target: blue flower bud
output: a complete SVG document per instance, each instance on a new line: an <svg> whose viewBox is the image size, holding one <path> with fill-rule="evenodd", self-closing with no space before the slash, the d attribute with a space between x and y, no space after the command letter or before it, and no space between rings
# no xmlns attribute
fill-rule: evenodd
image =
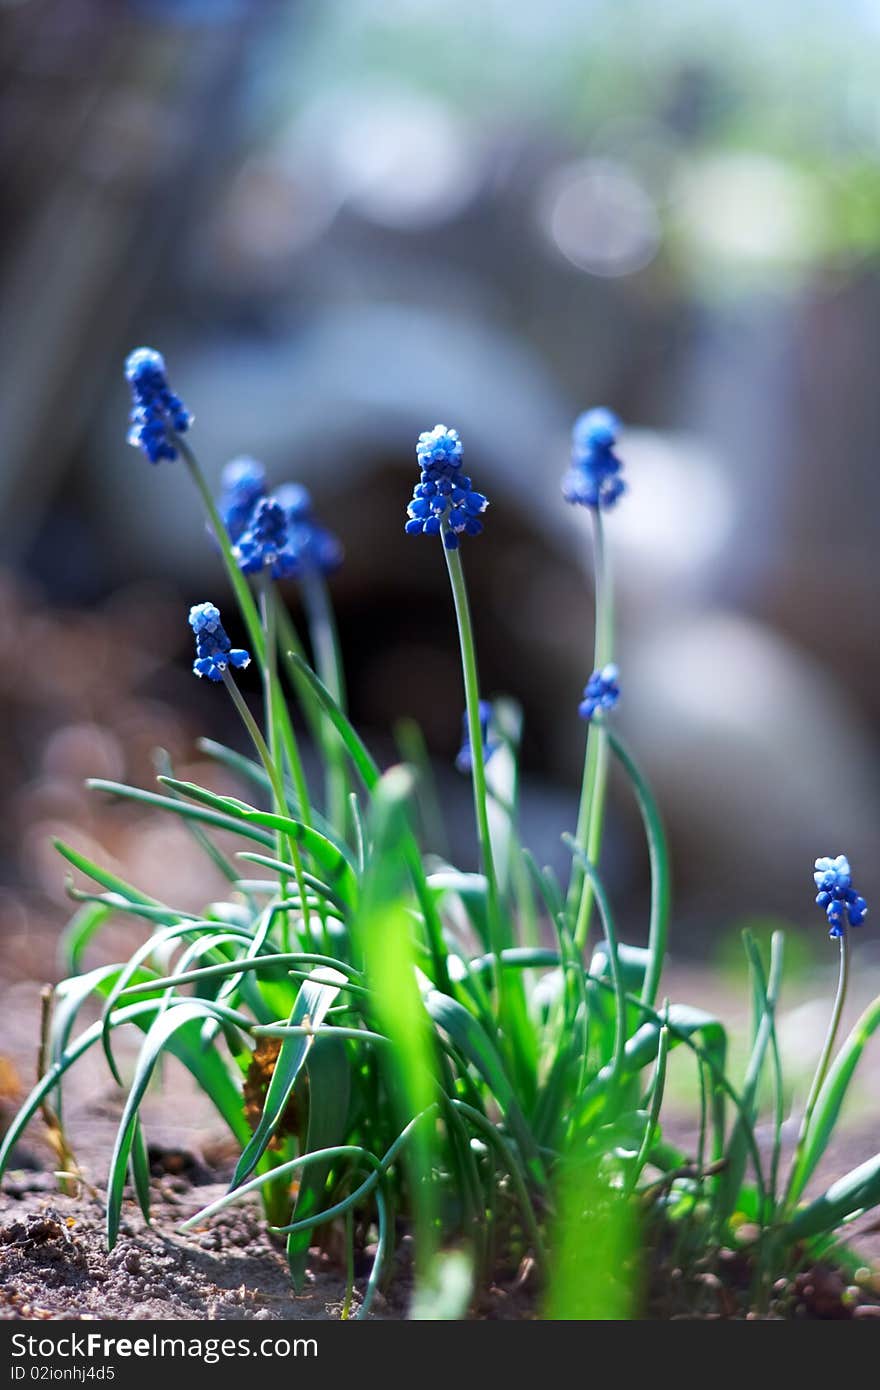
<svg viewBox="0 0 880 1390"><path fill-rule="evenodd" d="M226 464L221 475L222 489L218 504L218 509L231 541L235 544L245 532L257 502L267 494L267 481L265 467L255 459L242 455Z"/></svg>
<svg viewBox="0 0 880 1390"><path fill-rule="evenodd" d="M260 573L266 568L274 569L279 557L287 542L288 535L286 514L283 507L272 497L263 497L257 502L245 530L234 547L234 554L239 566L244 573Z"/></svg>
<svg viewBox="0 0 880 1390"><path fill-rule="evenodd" d="M562 482L563 495L570 504L586 506L595 510L612 508L627 488L621 476L622 463L613 450L621 426L615 415L605 408L595 408L584 413L576 420L572 433L572 463Z"/></svg>
<svg viewBox="0 0 880 1390"><path fill-rule="evenodd" d="M127 439L128 443L142 450L151 463L157 463L162 459L174 460L178 453L174 440L175 435L186 433L192 422L192 417L180 399L172 393L168 384L165 362L160 353L148 347L141 347L130 353L125 364L125 375L131 389L133 402Z"/></svg>
<svg viewBox="0 0 880 1390"><path fill-rule="evenodd" d="M458 548L460 536L464 534L475 536L482 532L483 525L479 518L489 505L488 499L472 488L471 479L461 473L462 445L458 432L439 423L433 430L422 432L415 447L420 468L420 481L415 487L407 511L406 533L434 535L443 532L445 546L451 550Z"/></svg>
<svg viewBox="0 0 880 1390"><path fill-rule="evenodd" d="M852 873L847 856L839 855L834 858L822 857L815 860L814 883L818 891L815 901L819 906L824 908L829 926L829 935L834 939L844 935L847 921L851 927L859 927L869 912L866 900L857 893L852 885Z"/></svg>
<svg viewBox="0 0 880 1390"><path fill-rule="evenodd" d="M223 627L219 610L208 601L191 607L188 620L196 639L196 658L193 664L194 674L217 682L221 681L228 667L243 668L250 663L250 655L246 650L232 648L230 640Z"/></svg>
<svg viewBox="0 0 880 1390"><path fill-rule="evenodd" d="M620 699L619 670L615 664L610 663L592 673L584 689L582 701L579 706L579 714L582 719L590 722L598 711L609 711L616 706Z"/></svg>

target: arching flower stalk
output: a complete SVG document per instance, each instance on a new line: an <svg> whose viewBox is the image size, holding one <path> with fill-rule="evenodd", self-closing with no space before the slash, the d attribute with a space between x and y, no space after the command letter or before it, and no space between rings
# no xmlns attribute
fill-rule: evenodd
<svg viewBox="0 0 880 1390"><path fill-rule="evenodd" d="M816 859L813 876L817 891L816 904L824 909L829 926L829 936L839 942L839 965L838 982L830 1020L802 1118L782 1210L784 1216L789 1214L800 1193L800 1171L813 1114L830 1066L848 990L850 967L849 928L860 928L868 913L867 901L853 889L851 868L847 857L841 854L833 858L825 856Z"/></svg>
<svg viewBox="0 0 880 1390"><path fill-rule="evenodd" d="M223 626L218 608L209 601L191 607L188 621L196 638L196 658L193 664L193 674L224 684L260 759L272 788L274 808L277 814L286 816L288 811L279 759L276 752L266 741L231 673L231 669L242 669L250 664L250 655L246 650L233 648ZM297 843L279 831L277 838L278 859L283 861L286 853L295 869L306 943L311 946L310 914L300 852ZM271 675L267 664L263 663L264 695L267 711L267 728L271 729ZM289 948L289 925L286 911L280 915L285 950ZM287 897L285 880L280 876L281 898Z"/></svg>
<svg viewBox="0 0 880 1390"><path fill-rule="evenodd" d="M527 1075L530 1064L521 1051L522 1026L520 1021L525 1008L522 983L501 967L501 954L512 942L509 925L500 897L490 832L486 775L486 737L471 614L460 552L461 536L477 536L484 530L480 517L489 507L488 499L472 487L471 479L462 473L462 445L458 432L441 424L421 434L415 447L421 476L407 509L406 533L441 537L453 598L459 640L466 708L466 726L475 814L481 861L487 887L487 915L490 951L493 956L501 1022L520 1075Z"/></svg>
<svg viewBox="0 0 880 1390"><path fill-rule="evenodd" d="M562 483L563 496L570 504L588 507L593 521L595 592L594 672L599 673L614 662L614 616L612 578L603 525L603 512L613 507L626 489L621 474L622 465L614 450L620 426L614 414L602 407L581 414L573 429L571 466ZM601 851L609 762L609 746L602 719L590 719L575 840L588 862L597 865ZM595 889L577 854L573 858L567 898L568 916L575 919L574 940L580 950L587 943Z"/></svg>
<svg viewBox="0 0 880 1390"><path fill-rule="evenodd" d="M301 655L300 644L284 607L269 590L268 579L296 579L301 586L315 667L322 681L342 710L346 705L343 666L336 627L325 578L342 564L343 547L336 537L315 520L310 493L298 483L286 483L270 494L264 468L253 459L236 459L225 468L219 510L234 542L233 552L242 572L261 576L261 616L266 629L271 605L273 630L285 656L290 649ZM326 717L318 717L317 729L327 762L326 806L330 821L342 829L348 818L348 774L344 748ZM300 794L298 773L293 774Z"/></svg>

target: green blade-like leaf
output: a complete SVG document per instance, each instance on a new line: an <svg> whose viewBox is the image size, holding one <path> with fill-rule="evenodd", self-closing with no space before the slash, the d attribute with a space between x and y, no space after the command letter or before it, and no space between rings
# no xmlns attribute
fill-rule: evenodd
<svg viewBox="0 0 880 1390"><path fill-rule="evenodd" d="M425 1006L434 1022L446 1032L456 1047L468 1062L476 1068L488 1085L519 1147L524 1160L535 1176L542 1174L543 1168L536 1144L494 1043L480 1022L458 1001L431 988L424 995Z"/></svg>
<svg viewBox="0 0 880 1390"><path fill-rule="evenodd" d="M83 1032L47 1070L22 1104L4 1136L0 1151L0 1177L6 1169L13 1149L41 1104L57 1086L60 1080L73 1063L101 1038L101 1024L99 1020ZM136 1022L143 1016L155 1015L156 1005L149 1001L143 1001L118 1011L114 1026L120 1026L127 1022Z"/></svg>
<svg viewBox="0 0 880 1390"><path fill-rule="evenodd" d="M184 1000L165 1012L158 1014L149 1028L139 1054L133 1080L127 1097L111 1157L107 1199L107 1239L110 1250L114 1247L118 1233L125 1182L139 1108L159 1057L168 1046L174 1034L189 1028L193 1042L198 1043L201 1021L213 1011L207 1000Z"/></svg>
<svg viewBox="0 0 880 1390"><path fill-rule="evenodd" d="M827 1233L880 1203L880 1153L834 1183L818 1198L797 1212L782 1229L783 1238L789 1243L807 1239Z"/></svg>
<svg viewBox="0 0 880 1390"><path fill-rule="evenodd" d="M153 808L166 810L179 817L234 833L269 847L274 848L273 837L246 823L240 817L229 814L219 808L224 799L220 797L210 803L212 809L192 805L176 796L166 796L139 788L100 779L89 779L87 786L92 789L104 791L118 798L133 801ZM189 783L179 783L173 778L163 776L158 779L165 785L175 787L187 787Z"/></svg>
<svg viewBox="0 0 880 1390"><path fill-rule="evenodd" d="M743 1109L735 1121L726 1150L727 1165L719 1180L717 1209L722 1219L728 1218L736 1208L749 1151L749 1138L757 1114L758 1088L768 1050L774 1037L774 1013L781 981L782 959L782 934L774 932L771 949L770 981L765 980L762 963L750 934L744 933L746 949L750 959L759 1007L758 1024L741 1094Z"/></svg>
<svg viewBox="0 0 880 1390"><path fill-rule="evenodd" d="M282 1045L271 1078L259 1123L238 1162L230 1185L231 1189L237 1188L250 1176L266 1149L291 1096L298 1076L315 1041L314 1035L286 1037ZM288 1022L292 1026L308 1024L315 1029L320 1028L328 1010L338 997L341 984L346 983L346 976L325 966L302 984Z"/></svg>
<svg viewBox="0 0 880 1390"><path fill-rule="evenodd" d="M281 833L297 843L311 855L329 877L330 881L350 904L357 900L357 882L350 856L313 828L291 818L259 810L233 798L219 796L191 783L162 778L161 782L191 799L222 810L247 825L264 827Z"/></svg>
<svg viewBox="0 0 880 1390"><path fill-rule="evenodd" d="M649 928L648 964L642 989L642 1001L653 1006L656 1000L661 975L666 953L671 899L670 867L668 849L662 819L651 789L625 745L613 728L606 726L609 745L631 782L644 826L648 843L651 878L651 904Z"/></svg>
<svg viewBox="0 0 880 1390"><path fill-rule="evenodd" d="M292 668L300 674L314 693L319 703L340 736L352 762L368 791L373 791L381 775L378 766L361 739L327 688L299 653L291 652L289 658Z"/></svg>
<svg viewBox="0 0 880 1390"><path fill-rule="evenodd" d="M111 915L111 907L101 902L91 901L84 904L74 915L61 934L58 944L58 956L64 970L71 975L78 973L82 966L83 955L88 945L103 926Z"/></svg>
<svg viewBox="0 0 880 1390"><path fill-rule="evenodd" d="M268 800L272 798L273 790L264 768L258 763L212 740L203 738L197 741L197 747L213 760L235 772L261 790ZM344 848L345 842L328 819L314 808L310 807L310 824L340 849ZM287 777L284 784L286 802L292 815L301 818L299 804L292 784Z"/></svg>
<svg viewBox="0 0 880 1390"><path fill-rule="evenodd" d="M309 1112L306 1151L311 1152L339 1145L345 1138L351 1083L351 1067L346 1047L341 1040L325 1035L316 1039L306 1063L309 1080ZM300 1220L320 1211L325 1198L325 1187L333 1160L309 1165L303 1174L294 1210L295 1219ZM294 1287L299 1290L302 1286L312 1229L306 1228L289 1234L287 1245L287 1258Z"/></svg>
<svg viewBox="0 0 880 1390"><path fill-rule="evenodd" d="M792 1177L790 1194L792 1202L797 1200L819 1163L839 1116L848 1088L866 1045L880 1024L880 997L877 997L862 1013L842 1046L820 1090L812 1116L800 1162Z"/></svg>
<svg viewBox="0 0 880 1390"><path fill-rule="evenodd" d="M150 1194L150 1173L147 1147L140 1118L136 1116L130 1160L130 1172L132 1185L145 1221L150 1224L151 1211Z"/></svg>
<svg viewBox="0 0 880 1390"><path fill-rule="evenodd" d="M57 851L70 863L88 877L113 893L117 893L124 899L131 903L144 905L162 910L165 914L169 925L178 919L179 915L172 909L145 894L114 874L93 862L87 857L55 837L52 842Z"/></svg>

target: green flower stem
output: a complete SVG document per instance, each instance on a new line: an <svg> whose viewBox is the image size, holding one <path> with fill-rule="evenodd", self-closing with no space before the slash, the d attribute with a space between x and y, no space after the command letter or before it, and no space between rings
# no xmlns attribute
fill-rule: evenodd
<svg viewBox="0 0 880 1390"><path fill-rule="evenodd" d="M305 664L306 656L290 614L275 590L275 620L279 644L279 653L292 687L298 698L315 745L326 751L326 724L319 704L311 687L296 664L296 657Z"/></svg>
<svg viewBox="0 0 880 1390"><path fill-rule="evenodd" d="M848 989L850 959L849 930L844 925L839 940L840 945L838 985L826 1036L817 1066L802 1119L781 1211L783 1219L791 1215L791 1208L797 1199L795 1185L802 1163L812 1115L829 1069Z"/></svg>
<svg viewBox="0 0 880 1390"><path fill-rule="evenodd" d="M261 668L265 668L266 654L263 623L248 582L237 563L228 534L197 458L186 440L181 435L174 435L174 442L185 463L202 501L210 526L219 546L224 565L246 627L253 656ZM301 819L309 825L311 821L309 797L291 721L275 674L273 675L275 706L279 716L285 752L289 762L298 800Z"/></svg>
<svg viewBox="0 0 880 1390"><path fill-rule="evenodd" d="M591 720L588 732L581 795L575 839L590 865L598 865L602 843L609 760L608 736L601 717ZM601 513L597 508L593 513L594 534L595 606L594 670L599 670L613 659L613 595L610 566ZM587 940L594 897L594 884L584 870L582 862L574 856L567 902L568 918L575 918L574 939L579 949L583 949Z"/></svg>
<svg viewBox="0 0 880 1390"><path fill-rule="evenodd" d="M459 551L443 545L452 590L460 643L472 768L472 779L475 813L483 870L487 883L488 944L493 958L493 974L497 990L499 1017L502 1032L509 1046L512 1065L527 1095L534 1088L536 1061L528 1021L522 979L510 976L502 967L501 952L513 943L499 895L490 834L484 752L479 711L479 682L475 647L466 586Z"/></svg>
<svg viewBox="0 0 880 1390"><path fill-rule="evenodd" d="M302 586L312 651L317 673L342 711L347 708L343 665L335 620L326 583L322 574L312 567L307 567L303 577ZM349 786L344 745L328 722L323 742L327 761L326 788L326 813L331 823L344 835L347 822Z"/></svg>
<svg viewBox="0 0 880 1390"><path fill-rule="evenodd" d="M267 774L277 806L285 807L283 783L271 752L239 689L227 668L223 673L223 681L250 737ZM307 911L305 883L302 879L302 868L298 845L291 843L286 848L297 871L296 877L304 918ZM285 952L289 951L289 937L286 911L282 915L282 934Z"/></svg>
<svg viewBox="0 0 880 1390"><path fill-rule="evenodd" d="M487 788L479 707L480 698L476 654L467 592L459 549L447 549L444 543L444 552L453 595L460 645L472 766L472 780L475 814L483 871L487 881L487 908L490 950L495 955L495 975L500 994L503 987L503 973L500 961L500 952L511 943L507 938L501 911L489 826Z"/></svg>
<svg viewBox="0 0 880 1390"><path fill-rule="evenodd" d="M284 788L283 763L281 750L282 738L275 693L280 693L277 677L277 643L274 620L275 608L272 599L270 574L265 568L260 575L259 587L260 609L266 657L263 664L264 722L269 735L269 750L276 777L273 787L277 815L284 816L288 811ZM299 891L303 924L307 939L311 942L311 917L299 848L295 841L280 832L276 835L276 848L279 860L284 858L285 848L294 867L296 883ZM282 916L282 935L285 949L289 949L289 931L286 911ZM287 898L287 879L282 875L279 880L281 896ZM291 768L295 784L297 773Z"/></svg>

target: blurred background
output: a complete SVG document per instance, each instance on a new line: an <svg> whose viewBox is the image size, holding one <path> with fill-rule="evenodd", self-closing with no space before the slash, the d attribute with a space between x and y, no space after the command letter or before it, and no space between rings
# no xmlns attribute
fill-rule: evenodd
<svg viewBox="0 0 880 1390"><path fill-rule="evenodd" d="M744 917L786 921L825 958L824 923L810 896L813 857L847 851L864 895L880 902L880 651L877 610L880 402L880 6L873 0L780 0L758 7L721 0L220 0L0 0L0 315L1 719L0 915L7 977L52 973L56 934L68 912L54 832L185 909L220 891L177 828L83 791L87 774L150 784L157 744L189 775L199 734L239 739L220 691L192 681L187 606L207 598L232 609L194 496L180 464L152 466L127 446L123 354L142 342L160 347L196 422L190 438L211 478L241 451L263 459L274 481L302 480L347 551L333 584L355 720L387 761L400 718L418 719L436 763L456 858L474 863L468 788L453 771L463 702L452 611L438 548L402 534L418 432L441 420L461 430L469 472L492 499L485 538L465 548L486 695L512 693L524 705L525 837L542 861L566 868L560 830L573 827L585 732L575 713L593 650L590 524L559 495L572 419L590 404L610 405L628 425L620 450L631 489L608 521L620 607L621 723L655 784L672 840L677 895L673 955L716 958ZM614 783L606 855L624 933L638 940L647 892L647 859L627 786ZM880 968L869 921L862 960Z"/></svg>

